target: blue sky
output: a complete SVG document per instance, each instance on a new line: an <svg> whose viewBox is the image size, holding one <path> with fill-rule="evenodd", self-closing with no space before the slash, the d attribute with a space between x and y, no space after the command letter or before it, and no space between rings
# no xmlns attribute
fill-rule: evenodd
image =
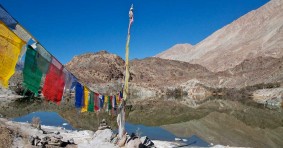
<svg viewBox="0 0 283 148"><path fill-rule="evenodd" d="M134 3L134 23L131 31L130 54L130 59L139 58L143 58L153 56L165 50L178 43L189 43L194 45L201 41L214 32L252 10L256 9L268 2L268 0L84 0L80 1L76 0L46 0L42 1L28 0L0 0L1 5L16 19L49 51L64 64L70 61L75 55L103 50L116 54L124 58L128 21L128 11L131 4Z"/></svg>

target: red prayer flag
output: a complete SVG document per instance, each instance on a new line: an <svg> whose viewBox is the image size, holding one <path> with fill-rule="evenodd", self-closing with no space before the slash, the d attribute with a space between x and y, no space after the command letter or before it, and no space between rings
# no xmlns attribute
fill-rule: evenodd
<svg viewBox="0 0 283 148"><path fill-rule="evenodd" d="M62 68L62 64L60 70L57 64L56 67L53 63L54 59L56 62L57 60L53 58L52 61L52 63L50 65L48 73L47 72L43 88L43 94L45 98L49 101L52 101L57 103L58 104L59 104L62 98L65 82L64 74Z"/></svg>
<svg viewBox="0 0 283 148"><path fill-rule="evenodd" d="M94 110L95 108L95 111L98 111L99 109L99 94L97 93L94 94L94 100L95 106Z"/></svg>

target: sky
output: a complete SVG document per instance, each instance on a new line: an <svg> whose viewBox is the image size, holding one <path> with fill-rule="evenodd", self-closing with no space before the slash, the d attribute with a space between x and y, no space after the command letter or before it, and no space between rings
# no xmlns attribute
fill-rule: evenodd
<svg viewBox="0 0 283 148"><path fill-rule="evenodd" d="M128 12L132 2L134 5L134 22L131 30L130 53L130 59L140 59L153 56L172 47L173 45L181 43L188 43L194 45L198 43L219 29L232 22L247 13L258 8L268 2L268 0L80 0L44 0L40 1L30 0L0 0L0 4L50 52L62 63L66 64L76 55L104 50L118 55L123 58L125 57L125 48L128 24L129 23Z"/></svg>

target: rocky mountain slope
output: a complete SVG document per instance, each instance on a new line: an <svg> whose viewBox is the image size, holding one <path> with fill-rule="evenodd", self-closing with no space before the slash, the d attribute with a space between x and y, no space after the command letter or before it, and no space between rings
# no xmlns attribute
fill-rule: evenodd
<svg viewBox="0 0 283 148"><path fill-rule="evenodd" d="M215 74L218 76L218 84L214 84L223 87L230 87L228 88L237 87L242 87L249 86L262 83L275 83L282 84L283 82L283 57L279 58L267 57L256 57L258 58L251 59L247 59L235 67Z"/></svg>
<svg viewBox="0 0 283 148"><path fill-rule="evenodd" d="M214 88L219 88L223 87L232 88L236 87L240 88L261 83L283 83L283 57L279 58L267 57L259 57L252 59L247 59L233 68L228 69L224 71L214 73L197 64L190 64L190 63L172 60L168 60L159 58L152 57L139 60L130 61L130 83L139 86L146 88L155 88L157 89L182 86L184 88L195 83ZM73 58L74 59L65 66L82 81L86 84L92 85L93 84L99 84L98 88L104 86L101 84L106 84L105 87L119 82L123 82L124 70L124 61L119 56L102 51L97 53L80 55Z"/></svg>
<svg viewBox="0 0 283 148"><path fill-rule="evenodd" d="M145 86L170 86L182 83L190 79L198 78L203 79L210 77L211 80L214 74L205 68L201 66L196 64L192 64L185 62L169 60L152 57L143 59L130 61L130 82ZM124 63L123 59L116 55L102 51L97 53L91 54L85 54L74 57L66 66L69 70L73 73L81 80L87 83L101 83L114 82L123 79L124 74Z"/></svg>
<svg viewBox="0 0 283 148"><path fill-rule="evenodd" d="M69 70L83 82L87 84L90 83L100 83L113 82L120 79L123 79L124 65L124 60L120 57L114 54L111 54L105 51L101 51L96 53L91 53L75 56L70 62L66 64L66 68Z"/></svg>
<svg viewBox="0 0 283 148"><path fill-rule="evenodd" d="M272 0L266 4L258 9L250 12L237 20L217 31L198 44L188 51L180 53L182 50L179 49L166 51L161 54L157 55L157 57L168 59L173 59L202 65L208 69L215 72L223 71L234 67L242 62L247 59L254 59L258 57L268 57L279 58L283 56L283 0ZM177 55L175 51L180 51ZM171 55L169 57L165 55Z"/></svg>
<svg viewBox="0 0 283 148"><path fill-rule="evenodd" d="M209 71L205 68L199 65L195 64L191 64L184 62L174 61L170 60L166 60L158 58L148 58L140 60L135 60L131 61L131 66L130 70L133 76L133 78L132 82L135 83L142 84L146 84L152 86L171 86L180 84L188 80L196 78L203 79L210 77L212 78L214 75L213 73Z"/></svg>

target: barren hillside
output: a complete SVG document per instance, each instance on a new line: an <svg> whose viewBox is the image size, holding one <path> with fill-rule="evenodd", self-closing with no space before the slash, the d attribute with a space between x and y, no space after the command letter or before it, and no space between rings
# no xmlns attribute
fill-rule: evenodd
<svg viewBox="0 0 283 148"><path fill-rule="evenodd" d="M111 54L105 51L101 51L96 53L91 53L75 56L70 62L66 64L67 69L68 69L76 76L82 81L87 84L102 83L108 82L115 81L119 79L123 79L124 65L124 60L118 56L114 54Z"/></svg>
<svg viewBox="0 0 283 148"><path fill-rule="evenodd" d="M270 57L279 58L283 56L283 0L272 0L266 4L258 9L250 12L237 20L217 31L211 35L201 42L196 45L189 51L180 53L173 55L174 51L169 50L172 54L169 58L165 56L160 56L161 58L172 59L198 64L204 66L208 69L215 72L222 71L232 68L241 63L247 59L253 59L259 57ZM182 51L179 48L178 51ZM161 54L166 54L166 52Z"/></svg>

